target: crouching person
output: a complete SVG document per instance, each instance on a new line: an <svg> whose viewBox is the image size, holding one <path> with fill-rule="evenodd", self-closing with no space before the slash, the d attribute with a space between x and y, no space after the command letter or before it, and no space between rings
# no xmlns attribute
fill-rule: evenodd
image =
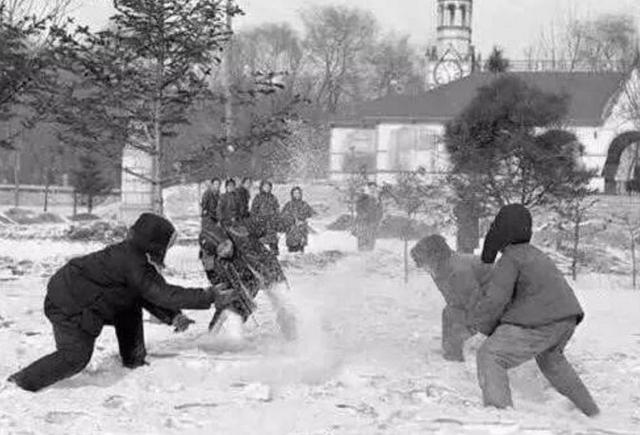
<svg viewBox="0 0 640 435"><path fill-rule="evenodd" d="M146 354L143 331L143 307L166 323L173 324L177 330L185 330L192 321L180 313L179 309L209 309L212 303L227 304L232 296L220 288L185 288L167 284L157 268L162 267L167 249L172 245L176 235L173 225L165 218L152 214L146 213L141 215L130 230L126 240L85 256L72 259L52 276L48 284L43 309L52 326L57 350L11 376L8 380L29 391L37 391L80 372L90 361L96 339L100 334L104 325L114 325L123 365L129 368L135 368L145 364Z"/></svg>
<svg viewBox="0 0 640 435"><path fill-rule="evenodd" d="M463 348L465 341L474 335L475 331L467 326L467 317L477 298L482 287L490 280L491 266L484 265L477 256L455 253L448 245L445 239L439 235L431 235L420 240L411 251L411 255L416 265L430 273L438 289L445 299L446 305L442 313L442 346L444 358L450 361L464 361Z"/></svg>
<svg viewBox="0 0 640 435"><path fill-rule="evenodd" d="M564 355L564 350L584 314L574 293L562 274L550 258L530 243L532 232L532 220L529 212L523 205L513 204L502 208L496 216L485 239L481 261L492 264L499 251L503 253L494 268L492 280L487 290L474 309L471 325L488 337L479 350L477 356L478 377L485 406L504 408L513 406L507 371L534 358L542 372L556 390L568 398L586 415L593 416L599 413L598 407L580 378Z"/></svg>

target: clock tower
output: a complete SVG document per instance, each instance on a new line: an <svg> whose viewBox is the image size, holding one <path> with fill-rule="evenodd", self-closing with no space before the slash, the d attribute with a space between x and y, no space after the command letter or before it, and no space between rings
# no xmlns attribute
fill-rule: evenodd
<svg viewBox="0 0 640 435"><path fill-rule="evenodd" d="M427 54L427 74L426 81L427 89L434 88L469 75L474 69L476 63L474 46L472 44L472 30L473 0L437 0L437 44L429 48Z"/></svg>

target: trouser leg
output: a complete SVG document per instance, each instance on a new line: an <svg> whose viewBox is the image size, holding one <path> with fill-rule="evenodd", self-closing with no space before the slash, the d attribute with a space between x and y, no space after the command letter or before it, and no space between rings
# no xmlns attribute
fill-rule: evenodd
<svg viewBox="0 0 640 435"><path fill-rule="evenodd" d="M465 341L472 336L465 323L466 314L464 310L456 308L447 305L443 310L442 315L442 343L443 355L446 360L464 362L463 350Z"/></svg>
<svg viewBox="0 0 640 435"><path fill-rule="evenodd" d="M65 321L60 323L53 323L53 329L56 346L56 351L41 358L20 371L12 375L10 379L23 389L30 391L38 391L62 380L70 377L82 371L90 361L93 351L95 338L78 327Z"/></svg>
<svg viewBox="0 0 640 435"><path fill-rule="evenodd" d="M144 334L142 308L138 308L119 314L114 323L121 359L124 366L130 368L135 368L145 364L146 350L144 340Z"/></svg>
<svg viewBox="0 0 640 435"><path fill-rule="evenodd" d="M556 390L574 403L582 412L588 416L593 416L599 414L599 409L587 388L566 358L564 354L564 349L566 345L573 333L573 327L567 330L567 332L561 342L556 346L540 354L536 357L536 361L541 371Z"/></svg>

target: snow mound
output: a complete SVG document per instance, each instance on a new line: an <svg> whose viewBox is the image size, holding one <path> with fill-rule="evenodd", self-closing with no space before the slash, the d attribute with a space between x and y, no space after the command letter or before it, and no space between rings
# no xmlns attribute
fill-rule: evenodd
<svg viewBox="0 0 640 435"><path fill-rule="evenodd" d="M99 221L70 227L65 234L67 239L75 241L87 241L100 242L108 244L115 243L123 240L126 236L128 229L126 225L114 222L104 221Z"/></svg>

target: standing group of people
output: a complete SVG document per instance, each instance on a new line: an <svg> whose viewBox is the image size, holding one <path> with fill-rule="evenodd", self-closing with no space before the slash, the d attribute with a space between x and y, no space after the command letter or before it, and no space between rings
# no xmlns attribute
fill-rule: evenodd
<svg viewBox="0 0 640 435"><path fill-rule="evenodd" d="M259 234L261 240L275 255L279 255L279 233L286 233L286 244L289 252L304 252L308 239L309 230L308 219L315 215L315 211L303 198L303 192L301 188L296 186L291 191L291 198L281 210L278 199L273 193L273 184L267 180L261 181L258 194L252 198L251 191L254 183L251 178L243 178L238 188L234 179L226 179L223 193L221 180L213 177L207 190L203 195L201 203L201 214L203 219L227 228L238 226L244 226L255 233Z"/></svg>

